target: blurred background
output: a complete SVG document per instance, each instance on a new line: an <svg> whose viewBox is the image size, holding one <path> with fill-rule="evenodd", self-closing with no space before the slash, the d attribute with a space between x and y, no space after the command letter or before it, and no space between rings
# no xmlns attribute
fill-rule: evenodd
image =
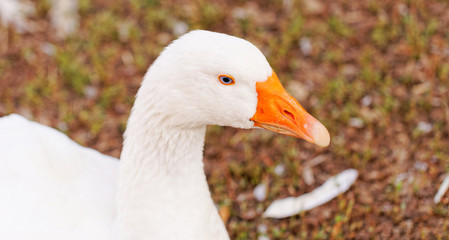
<svg viewBox="0 0 449 240"><path fill-rule="evenodd" d="M331 145L321 149L301 140L261 130L241 130L219 127L208 127L205 150L205 168L213 198L220 210L232 239L449 239L449 193L437 204L432 200L449 168L449 2L445 0L371 0L355 1L343 0L197 1L120 0L116 1L94 0L40 0L29 2L17 0L0 0L0 116L17 113L64 132L77 142L116 157L120 155L123 134L136 91L147 68L169 42L191 29L203 29L221 32L247 39L261 49L287 89L313 115L323 122L331 134ZM273 200L283 197L300 195L311 191L330 177L348 168L356 168L360 176L349 190L327 204L293 217L279 220L263 219L260 215ZM255 197L253 191L257 186L266 190L265 194Z"/></svg>

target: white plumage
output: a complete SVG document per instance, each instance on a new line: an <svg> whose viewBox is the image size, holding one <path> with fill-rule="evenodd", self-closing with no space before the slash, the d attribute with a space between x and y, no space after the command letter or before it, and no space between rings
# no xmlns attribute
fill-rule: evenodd
<svg viewBox="0 0 449 240"><path fill-rule="evenodd" d="M115 159L78 145L58 131L27 120L17 115L10 115L0 120L0 230L0 239L161 239L230 239L211 198L203 168L202 159L206 126L211 124L253 129L255 124L282 133L304 138L321 146L329 145L329 135L324 126L311 116L292 98L285 91L262 53L249 42L232 36L204 31L192 31L169 45L152 65L145 76L136 98L128 123L120 163ZM235 84L227 85L220 83L219 78L222 73L235 78Z"/></svg>
<svg viewBox="0 0 449 240"><path fill-rule="evenodd" d="M80 146L62 133L56 130L28 120L18 115L14 114L0 119L0 188L2 192L0 196L0 239L102 239L106 236L111 235L110 228L115 215L115 205L114 201L116 193L119 160L105 155L94 150Z"/></svg>

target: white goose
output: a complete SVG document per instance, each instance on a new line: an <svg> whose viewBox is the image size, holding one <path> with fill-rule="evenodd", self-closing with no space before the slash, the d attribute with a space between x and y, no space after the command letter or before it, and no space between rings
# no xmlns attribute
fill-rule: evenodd
<svg viewBox="0 0 449 240"><path fill-rule="evenodd" d="M27 120L17 115L0 118L0 239L134 239L230 239L211 198L203 168L202 158L206 125L214 124L248 129L258 126L280 133L302 138L322 146L329 145L329 134L325 127L302 108L297 101L286 93L264 56L255 46L244 40L224 34L198 30L186 34L168 46L149 69L137 94L136 100L129 119L120 163L115 159L78 145L58 131Z"/></svg>

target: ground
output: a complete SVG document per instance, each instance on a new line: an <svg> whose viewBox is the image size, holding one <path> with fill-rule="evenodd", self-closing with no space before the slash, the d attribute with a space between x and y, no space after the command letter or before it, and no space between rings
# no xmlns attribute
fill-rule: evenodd
<svg viewBox="0 0 449 240"><path fill-rule="evenodd" d="M449 239L449 193L437 205L432 200L449 167L449 2L445 0L396 0L380 1L316 0L226 1L80 0L80 27L76 33L63 41L49 23L49 2L42 0L35 2L37 10L31 20L36 25L33 33L18 34L11 28L0 27L0 116L15 112L64 132L77 142L116 157L120 155L123 133L136 91L147 68L167 44L186 29L204 29L222 32L248 39L261 49L287 89L312 114L327 126L331 135L331 145L326 148L317 147L304 141L262 130L241 130L219 127L208 128L205 150L205 168L213 197L226 221L226 225L232 239L256 239L266 237L278 239ZM360 176L348 191L325 205L293 217L279 220L263 219L260 214L274 199L311 192L328 178L348 168L356 168ZM259 203L251 192L261 182L268 186L267 198Z"/></svg>

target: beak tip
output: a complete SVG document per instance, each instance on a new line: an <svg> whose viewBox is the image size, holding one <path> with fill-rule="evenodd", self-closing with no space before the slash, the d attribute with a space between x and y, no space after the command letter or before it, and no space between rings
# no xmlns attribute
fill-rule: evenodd
<svg viewBox="0 0 449 240"><path fill-rule="evenodd" d="M328 131L324 125L319 122L317 122L314 127L313 130L313 135L314 143L322 147L326 147L329 145L330 141L330 136Z"/></svg>

